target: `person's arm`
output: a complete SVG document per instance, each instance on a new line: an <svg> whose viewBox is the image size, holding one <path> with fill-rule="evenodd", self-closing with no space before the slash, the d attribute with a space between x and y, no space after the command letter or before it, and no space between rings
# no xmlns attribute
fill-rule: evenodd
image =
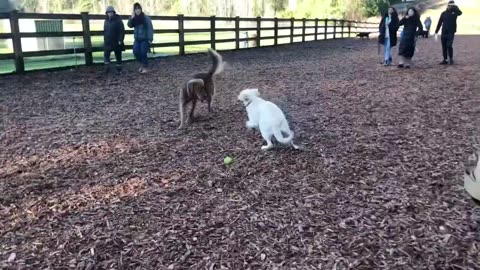
<svg viewBox="0 0 480 270"><path fill-rule="evenodd" d="M104 35L104 41L106 38L107 33L106 30L107 20L105 20L104 23L104 29L103 27Z"/></svg>
<svg viewBox="0 0 480 270"><path fill-rule="evenodd" d="M153 26L151 19L149 17L145 17L147 18L146 23L148 36L148 40L151 44L153 41L153 37L154 33Z"/></svg>
<svg viewBox="0 0 480 270"><path fill-rule="evenodd" d="M118 24L118 41L122 43L123 45L125 34L125 30L123 22L121 19L119 19Z"/></svg>
<svg viewBox="0 0 480 270"><path fill-rule="evenodd" d="M442 26L443 22L443 13L442 13L437 24L436 31L435 29L435 34L438 34L439 31Z"/></svg>
<svg viewBox="0 0 480 270"><path fill-rule="evenodd" d="M461 16L462 15L462 11L457 7L459 6L455 6L455 10L454 8L456 15L457 16Z"/></svg>
<svg viewBox="0 0 480 270"><path fill-rule="evenodd" d="M385 20L383 16L379 24L379 32L382 33L382 30L384 26L383 25Z"/></svg>
<svg viewBox="0 0 480 270"><path fill-rule="evenodd" d="M419 30L419 33L422 33L423 31L423 25L419 17L418 17L417 21L417 25Z"/></svg>
<svg viewBox="0 0 480 270"><path fill-rule="evenodd" d="M394 16L396 17L392 17L392 22L390 22L394 24L392 26L394 30L396 32L397 32L399 28L399 21L398 17Z"/></svg>
<svg viewBox="0 0 480 270"><path fill-rule="evenodd" d="M405 18L405 17L401 19L398 24L400 26L404 25L406 19Z"/></svg>
<svg viewBox="0 0 480 270"><path fill-rule="evenodd" d="M131 13L133 14L129 17L127 24L127 25L129 28L133 28L133 18L135 17L135 13Z"/></svg>

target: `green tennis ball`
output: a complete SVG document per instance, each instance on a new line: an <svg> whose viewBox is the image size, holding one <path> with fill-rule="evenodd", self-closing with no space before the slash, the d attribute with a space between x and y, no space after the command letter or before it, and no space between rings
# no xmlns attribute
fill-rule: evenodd
<svg viewBox="0 0 480 270"><path fill-rule="evenodd" d="M233 163L233 159L230 157L228 156L224 158L224 164L227 165L231 165Z"/></svg>

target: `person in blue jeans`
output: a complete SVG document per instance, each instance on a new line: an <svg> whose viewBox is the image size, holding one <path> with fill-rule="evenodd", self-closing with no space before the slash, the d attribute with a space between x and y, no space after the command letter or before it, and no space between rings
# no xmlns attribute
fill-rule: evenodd
<svg viewBox="0 0 480 270"><path fill-rule="evenodd" d="M134 3L134 10L132 15L129 19L127 24L129 28L134 28L134 36L133 53L135 57L142 65L139 70L140 73L147 73L148 63L148 53L150 46L153 41L153 27L151 19L143 13L142 6L138 3Z"/></svg>
<svg viewBox="0 0 480 270"><path fill-rule="evenodd" d="M399 22L398 15L396 11L392 6L388 10L387 14L384 15L380 23L379 28L379 43L384 45L385 51L385 61L384 65L387 66L391 65L392 61L391 52L391 48L397 46L397 33L399 26Z"/></svg>

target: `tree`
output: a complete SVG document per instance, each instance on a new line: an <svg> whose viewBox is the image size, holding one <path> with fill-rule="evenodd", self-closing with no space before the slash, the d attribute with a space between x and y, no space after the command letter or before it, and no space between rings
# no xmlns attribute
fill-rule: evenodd
<svg viewBox="0 0 480 270"><path fill-rule="evenodd" d="M88 12L92 11L95 5L94 0L79 0L78 5L78 9L81 11L88 11Z"/></svg>
<svg viewBox="0 0 480 270"><path fill-rule="evenodd" d="M273 9L275 17L277 14L277 13L285 11L286 8L288 4L288 0L272 0L270 3L272 9Z"/></svg>

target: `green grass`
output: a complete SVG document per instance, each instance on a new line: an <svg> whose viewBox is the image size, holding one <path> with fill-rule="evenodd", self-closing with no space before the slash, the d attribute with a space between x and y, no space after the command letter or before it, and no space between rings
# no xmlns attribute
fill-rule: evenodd
<svg viewBox="0 0 480 270"><path fill-rule="evenodd" d="M75 58L73 54L69 55L50 56L36 57L25 57L25 70L35 70L61 67L78 65L83 65L85 61L82 53ZM150 54L149 57L158 57L170 55L176 55L179 51L179 47L164 47L160 48L155 48L155 55ZM178 34L156 34L154 37L154 43L163 43L178 42ZM210 33L187 33L185 36L185 41L210 40ZM15 69L13 60L0 61L0 73L12 73ZM186 54L206 51L210 46L210 44L202 45L189 45L185 47ZM235 48L235 42L217 43L216 46L218 50L226 50ZM230 39L235 37L234 32L216 32L216 39ZM92 47L103 47L103 36L96 36L92 38ZM103 63L103 52L93 52L94 63ZM123 52L123 59L128 60L134 59L131 49ZM73 48L73 38L65 38L65 48ZM129 45L133 44L133 35L127 35L125 38L125 44ZM75 40L77 48L83 48L83 41L81 37ZM0 54L13 52L5 46L0 46ZM261 35L269 36L273 35L273 31L263 31ZM266 40L261 42L264 45L272 45L274 41ZM112 53L112 59L114 58Z"/></svg>

